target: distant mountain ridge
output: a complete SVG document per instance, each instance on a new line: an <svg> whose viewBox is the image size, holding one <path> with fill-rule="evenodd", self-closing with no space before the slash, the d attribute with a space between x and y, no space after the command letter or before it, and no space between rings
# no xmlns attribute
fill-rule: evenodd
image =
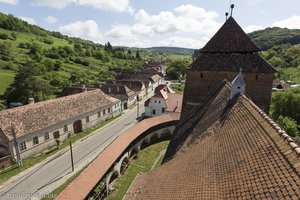
<svg viewBox="0 0 300 200"><path fill-rule="evenodd" d="M193 54L195 49L188 48L176 47L160 46L156 47L144 48L146 49L159 51L170 52L168 53L183 54Z"/></svg>

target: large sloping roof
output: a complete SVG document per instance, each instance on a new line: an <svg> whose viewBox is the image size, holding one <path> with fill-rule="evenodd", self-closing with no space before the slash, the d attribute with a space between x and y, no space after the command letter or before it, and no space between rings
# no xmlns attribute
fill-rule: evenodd
<svg viewBox="0 0 300 200"><path fill-rule="evenodd" d="M93 90L98 88L82 85L71 85L69 86L65 86L62 91L59 95L58 97L60 97L76 94L81 93L83 92Z"/></svg>
<svg viewBox="0 0 300 200"><path fill-rule="evenodd" d="M217 32L209 41L200 51L203 52L213 53L220 52L236 52L240 53L245 52L256 52L261 51L251 40L234 19L233 17L229 17L229 18Z"/></svg>
<svg viewBox="0 0 300 200"><path fill-rule="evenodd" d="M85 92L77 94L59 98L51 100L44 101L32 104L6 110L0 112L0 128L8 139L12 139L10 128L12 123L15 128L16 136L19 137L42 129L66 120L83 114L94 110L98 108L111 105L118 100L105 94L99 89L94 90Z"/></svg>
<svg viewBox="0 0 300 200"><path fill-rule="evenodd" d="M105 93L109 95L123 95L129 97L134 96L135 94L135 92L131 90L126 86L122 84L119 84L101 83L99 86L101 90Z"/></svg>
<svg viewBox="0 0 300 200"><path fill-rule="evenodd" d="M257 53L249 54L229 54L215 53L211 54L205 53L201 53L196 60L193 61L189 67L189 69L193 70L210 71L234 71L238 72L241 68L244 72L265 73L273 73L277 71L268 63Z"/></svg>
<svg viewBox="0 0 300 200"><path fill-rule="evenodd" d="M186 118L176 129L173 139L182 133L187 134L176 150L176 154L160 167L146 174L138 176L127 194L125 199L145 199L149 200L168 199L298 199L300 195L300 149L287 134L252 102L243 95L238 95L228 101L230 85L222 83L209 97L204 105L196 108L190 118ZM171 148L173 140L171 140L169 148Z"/></svg>

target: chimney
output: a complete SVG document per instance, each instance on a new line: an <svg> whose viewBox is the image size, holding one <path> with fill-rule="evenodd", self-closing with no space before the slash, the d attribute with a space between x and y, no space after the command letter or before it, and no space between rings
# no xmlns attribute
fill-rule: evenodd
<svg viewBox="0 0 300 200"><path fill-rule="evenodd" d="M84 83L82 86L82 92L87 92L87 89Z"/></svg>
<svg viewBox="0 0 300 200"><path fill-rule="evenodd" d="M29 98L28 100L28 104L34 104L35 103L34 98Z"/></svg>

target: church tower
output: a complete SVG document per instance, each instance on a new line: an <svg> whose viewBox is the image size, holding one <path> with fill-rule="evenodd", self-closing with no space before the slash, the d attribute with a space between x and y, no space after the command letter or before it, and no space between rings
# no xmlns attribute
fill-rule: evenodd
<svg viewBox="0 0 300 200"><path fill-rule="evenodd" d="M195 60L188 66L186 80L186 86L184 92L181 119L185 118L196 105L201 105L206 96L210 94L224 79L231 82L242 68L246 87L245 90L245 95L249 98L264 111L268 113L270 105L272 86L274 74L277 71L258 54L261 50L251 40L234 19L233 17L229 17L223 25L217 32L199 52L200 53L197 59Z"/></svg>

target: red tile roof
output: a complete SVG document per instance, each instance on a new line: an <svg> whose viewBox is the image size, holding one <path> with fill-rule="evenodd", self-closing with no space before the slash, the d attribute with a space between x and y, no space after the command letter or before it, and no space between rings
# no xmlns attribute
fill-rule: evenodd
<svg viewBox="0 0 300 200"><path fill-rule="evenodd" d="M99 88L95 90L89 91L77 94L59 98L51 100L44 101L32 104L6 110L0 112L0 122L1 120L0 128L9 140L13 139L10 130L12 123L15 127L16 136L19 137L42 129L66 120L83 114L94 110L98 108L111 105L118 101L118 100L103 93Z"/></svg>
<svg viewBox="0 0 300 200"><path fill-rule="evenodd" d="M182 106L183 95L180 94L168 93L168 99L166 100L167 108L166 110L169 112L181 112Z"/></svg>
<svg viewBox="0 0 300 200"><path fill-rule="evenodd" d="M156 93L163 89L164 90L168 93L175 93L175 91L171 89L168 85L164 84L159 84L161 85L158 85L155 89L154 93Z"/></svg>
<svg viewBox="0 0 300 200"><path fill-rule="evenodd" d="M160 167L138 178L127 194L125 199L169 200L178 199L298 199L300 195L300 149L285 132L251 101L244 96L239 95L228 102L230 85L223 84L207 99L205 106L199 106L188 119L180 123L176 129L181 129L182 133L188 135L177 149L177 153ZM175 138L180 136L176 130L168 147L177 147L171 144Z"/></svg>
<svg viewBox="0 0 300 200"><path fill-rule="evenodd" d="M181 115L177 113L173 113L171 114L163 115L151 118L146 119L139 123L122 134L116 139L84 169L82 173L72 182L57 196L56 200L80 200L86 198L87 196L94 187L104 176L111 167L128 146L132 142L140 135L150 128L157 125L167 122L178 121Z"/></svg>

